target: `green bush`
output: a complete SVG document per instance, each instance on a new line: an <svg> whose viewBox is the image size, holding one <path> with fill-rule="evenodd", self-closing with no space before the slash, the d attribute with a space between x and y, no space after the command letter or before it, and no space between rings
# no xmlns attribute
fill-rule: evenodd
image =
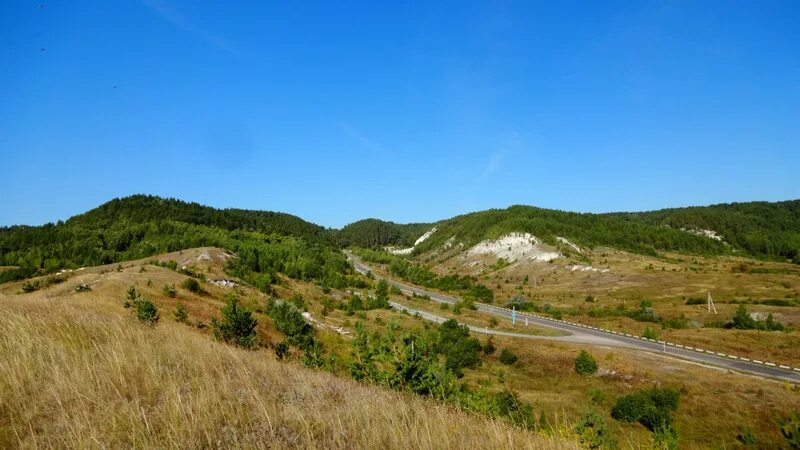
<svg viewBox="0 0 800 450"><path fill-rule="evenodd" d="M796 411L789 415L778 420L780 431L785 440L788 447L792 449L800 449L800 412Z"/></svg>
<svg viewBox="0 0 800 450"><path fill-rule="evenodd" d="M178 303L175 308L174 315L176 322L182 323L186 323L188 316L188 314L183 304L182 303Z"/></svg>
<svg viewBox="0 0 800 450"><path fill-rule="evenodd" d="M158 310L156 306L152 301L145 297L138 297L135 304L136 308L135 313L138 320L150 326L154 326L158 322L159 318Z"/></svg>
<svg viewBox="0 0 800 450"><path fill-rule="evenodd" d="M461 325L456 321L451 319L444 322L439 328L439 338L437 349L445 358L445 366L458 376L462 376L462 369L467 368L475 368L480 362L480 352L482 349L479 341L475 337L470 337L467 325Z"/></svg>
<svg viewBox="0 0 800 450"><path fill-rule="evenodd" d="M702 298L694 298L694 297L686 300L686 305L705 305L707 302L707 300Z"/></svg>
<svg viewBox="0 0 800 450"><path fill-rule="evenodd" d="M579 374L583 376L591 375L597 372L598 368L596 361L589 353L584 350L582 350L576 358L574 365L575 371Z"/></svg>
<svg viewBox="0 0 800 450"><path fill-rule="evenodd" d="M672 429L672 413L677 410L679 402L679 392L670 388L653 388L648 390L631 393L619 398L612 409L611 416L617 420L627 422L639 422L651 431L666 430Z"/></svg>
<svg viewBox="0 0 800 450"><path fill-rule="evenodd" d="M204 295L207 293L196 279L189 277L182 283L182 287L188 290L193 293L200 295Z"/></svg>
<svg viewBox="0 0 800 450"><path fill-rule="evenodd" d="M643 333L643 337L647 339L658 340L659 336L657 332L649 327L646 327Z"/></svg>
<svg viewBox="0 0 800 450"><path fill-rule="evenodd" d="M257 320L253 318L250 310L239 305L238 299L233 294L226 297L227 302L226 306L222 308L222 319L212 318L211 322L212 332L215 339L244 348L251 349L255 347L257 342L257 337L255 329L257 324Z"/></svg>
<svg viewBox="0 0 800 450"><path fill-rule="evenodd" d="M493 355L496 350L492 337L489 337L485 343L482 348L483 353L486 355Z"/></svg>
<svg viewBox="0 0 800 450"><path fill-rule="evenodd" d="M575 432L581 445L586 448L592 449L611 448L617 448L617 445L603 417L593 410L588 410L581 418L578 422L575 428Z"/></svg>
<svg viewBox="0 0 800 450"><path fill-rule="evenodd" d="M503 364L507 365L511 365L518 361L517 355L512 351L506 348L504 348L501 352L499 357L499 361Z"/></svg>
<svg viewBox="0 0 800 450"><path fill-rule="evenodd" d="M173 298L177 296L177 290L174 285L165 285L163 289L164 294L168 296L169 297Z"/></svg>
<svg viewBox="0 0 800 450"><path fill-rule="evenodd" d="M21 288L24 294L25 293L30 293L35 291L39 289L40 288L40 284L38 280L34 281L29 280L24 283Z"/></svg>

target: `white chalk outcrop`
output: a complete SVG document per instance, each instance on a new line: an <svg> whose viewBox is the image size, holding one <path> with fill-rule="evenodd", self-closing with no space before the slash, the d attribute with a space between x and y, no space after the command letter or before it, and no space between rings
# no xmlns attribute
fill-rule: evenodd
<svg viewBox="0 0 800 450"><path fill-rule="evenodd" d="M557 258L561 256L558 252L547 249L538 238L528 233L510 233L495 240L489 240L483 241L471 248L466 253L467 256L489 255L504 259L510 262L521 260L528 260L540 262L546 262Z"/></svg>
<svg viewBox="0 0 800 450"><path fill-rule="evenodd" d="M413 246L408 248L400 249L387 248L386 250L392 254L401 255L407 255L411 253L415 248L417 246L422 243L430 237L437 229L437 227L435 227L425 233L419 238L415 242Z"/></svg>

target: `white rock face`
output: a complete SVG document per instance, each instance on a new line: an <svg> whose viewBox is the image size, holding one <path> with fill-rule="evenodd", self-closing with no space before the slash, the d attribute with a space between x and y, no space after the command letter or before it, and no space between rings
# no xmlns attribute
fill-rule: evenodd
<svg viewBox="0 0 800 450"><path fill-rule="evenodd" d="M405 255L409 254L413 251L415 247L423 242L429 238L437 229L437 227L435 227L425 233L419 238L417 239L412 247L401 249L397 249L387 248L387 251L393 254L400 255Z"/></svg>
<svg viewBox="0 0 800 450"><path fill-rule="evenodd" d="M724 242L722 236L718 235L714 230L702 229L691 229L681 228L681 230L693 234L706 237L720 242Z"/></svg>
<svg viewBox="0 0 800 450"><path fill-rule="evenodd" d="M561 237L556 237L557 241L562 243L573 249L575 251L579 253L581 253L581 248L576 245L565 238Z"/></svg>
<svg viewBox="0 0 800 450"><path fill-rule="evenodd" d="M542 242L534 236L528 233L511 233L498 238L500 239L482 241L467 251L466 256L491 255L505 259L510 262L525 259L540 262L546 262L561 256L558 252L548 250L544 248Z"/></svg>
<svg viewBox="0 0 800 450"><path fill-rule="evenodd" d="M568 265L564 267L567 269L573 271L587 272L591 272L606 273L610 271L608 268L604 269L596 268L586 265L576 264L574 265Z"/></svg>

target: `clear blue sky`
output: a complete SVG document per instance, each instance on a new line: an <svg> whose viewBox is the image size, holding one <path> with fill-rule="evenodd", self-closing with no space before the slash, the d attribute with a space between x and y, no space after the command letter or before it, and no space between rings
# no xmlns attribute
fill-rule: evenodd
<svg viewBox="0 0 800 450"><path fill-rule="evenodd" d="M285 211L326 226L338 227L360 218L377 217L402 222L435 220L465 212L520 203L569 210L600 212L754 200L782 200L800 197L800 1L518 2L404 2L392 7L379 2L206 2L182 0L106 1L0 1L0 157L3 180L0 192L0 224L38 224L78 214L114 197L143 193L175 197L215 206Z"/></svg>

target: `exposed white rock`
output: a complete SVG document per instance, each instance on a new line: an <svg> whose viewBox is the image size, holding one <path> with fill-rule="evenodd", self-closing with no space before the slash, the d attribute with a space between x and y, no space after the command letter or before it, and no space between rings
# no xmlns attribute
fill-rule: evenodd
<svg viewBox="0 0 800 450"><path fill-rule="evenodd" d="M681 228L681 230L686 232L700 236L703 236L720 242L724 242L723 237L716 233L716 231L707 229L693 229Z"/></svg>
<svg viewBox="0 0 800 450"><path fill-rule="evenodd" d="M588 265L575 264L573 265L569 265L565 266L565 268L572 271L589 272L606 273L610 271L609 269L605 268L606 269L595 268Z"/></svg>
<svg viewBox="0 0 800 450"><path fill-rule="evenodd" d="M405 255L409 254L413 251L415 247L422 243L430 237L437 229L437 227L435 227L425 233L420 237L416 240L413 246L408 248L400 249L387 248L386 250L392 254L401 255Z"/></svg>
<svg viewBox="0 0 800 450"><path fill-rule="evenodd" d="M511 233L494 240L487 240L479 243L467 251L466 256L491 255L513 262L519 260L528 260L540 262L546 262L561 256L558 252L546 249L540 240L534 236L528 233Z"/></svg>
<svg viewBox="0 0 800 450"><path fill-rule="evenodd" d="M210 281L210 283L221 287L232 288L236 286L236 284L234 281L225 279L220 279L222 280L214 280Z"/></svg>
<svg viewBox="0 0 800 450"><path fill-rule="evenodd" d="M566 245L572 249L579 253L583 250L579 247L565 238L561 237L556 237L556 240Z"/></svg>

